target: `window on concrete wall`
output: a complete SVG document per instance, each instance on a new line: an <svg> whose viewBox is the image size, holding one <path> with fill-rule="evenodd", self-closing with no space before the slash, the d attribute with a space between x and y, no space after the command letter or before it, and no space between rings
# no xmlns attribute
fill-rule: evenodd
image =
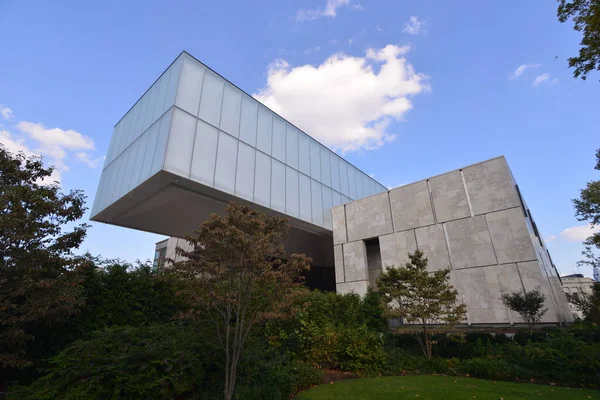
<svg viewBox="0 0 600 400"><path fill-rule="evenodd" d="M367 265L369 280L369 286L375 289L376 285L376 281L382 272L382 266L380 246L378 237L373 239L365 240L366 251L367 257Z"/></svg>
<svg viewBox="0 0 600 400"><path fill-rule="evenodd" d="M166 255L167 247L165 247L155 251L155 253L153 265L154 267L159 268L163 266L166 258Z"/></svg>

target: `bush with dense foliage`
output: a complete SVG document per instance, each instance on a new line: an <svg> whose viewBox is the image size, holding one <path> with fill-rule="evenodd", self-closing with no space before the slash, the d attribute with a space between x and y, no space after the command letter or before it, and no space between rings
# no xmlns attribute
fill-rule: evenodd
<svg viewBox="0 0 600 400"><path fill-rule="evenodd" d="M340 369L346 371L376 371L383 366L385 359L383 348L385 332L387 328L387 322L380 307L378 293L370 292L363 298L356 294L342 295L317 291L307 292L307 295L299 300L304 304L304 308L286 321L268 324L266 331L272 345L277 346L301 360L324 369Z"/></svg>

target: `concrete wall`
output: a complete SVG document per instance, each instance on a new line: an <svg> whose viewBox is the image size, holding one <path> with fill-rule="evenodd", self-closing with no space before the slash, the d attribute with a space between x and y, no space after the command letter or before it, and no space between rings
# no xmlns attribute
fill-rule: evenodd
<svg viewBox="0 0 600 400"><path fill-rule="evenodd" d="M521 323L519 316L505 308L499 298L502 293L529 290L539 287L546 296L547 312L542 322L570 322L572 318L558 275L529 210L523 201L504 157L500 157L397 188L335 208L332 212L337 291L341 293L354 292L365 294L377 269L403 265L408 259L407 254L417 249L422 250L429 259L428 267L431 272L450 268L452 282L468 309L467 322L473 324ZM378 237L381 255L380 264L370 265L368 261L375 258L370 253L368 257L365 241Z"/></svg>

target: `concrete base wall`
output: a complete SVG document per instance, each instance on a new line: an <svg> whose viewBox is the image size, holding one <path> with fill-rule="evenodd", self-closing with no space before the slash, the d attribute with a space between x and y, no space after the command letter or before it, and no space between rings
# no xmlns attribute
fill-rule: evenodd
<svg viewBox="0 0 600 400"><path fill-rule="evenodd" d="M342 293L355 292L363 295L374 282L369 282L370 270L404 265L408 260L407 254L420 248L429 259L428 267L431 272L450 268L452 283L459 293L459 299L467 305L467 324L511 324L523 322L518 315L505 308L500 299L502 293L521 292L539 287L546 297L545 307L549 308L541 322L560 323L573 321L567 302L561 288L560 279L528 208L522 198L504 157L500 157L440 175L334 208L332 213L337 292ZM379 265L369 265L369 260L375 259L370 253L368 258L365 241L379 238L381 256Z"/></svg>

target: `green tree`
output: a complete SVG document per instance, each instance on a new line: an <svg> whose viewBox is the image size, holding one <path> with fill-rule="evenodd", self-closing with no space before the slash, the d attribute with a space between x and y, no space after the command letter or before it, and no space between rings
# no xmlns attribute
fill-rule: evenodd
<svg viewBox="0 0 600 400"><path fill-rule="evenodd" d="M416 338L426 357L431 358L434 342L431 337L432 333L445 330L462 321L466 314L466 305L458 303L457 298L458 292L450 285L450 269L445 269L430 273L427 269L428 260L421 251L418 250L409 255L409 260L403 268L390 267L377 279L377 286L382 295L388 317L393 318L402 318L405 325L417 327L409 330Z"/></svg>
<svg viewBox="0 0 600 400"><path fill-rule="evenodd" d="M593 284L591 293L583 292L577 293L578 296L568 295L570 301L582 312L585 321L600 325L600 283L597 282Z"/></svg>
<svg viewBox="0 0 600 400"><path fill-rule="evenodd" d="M541 291L539 287L529 291L510 293L503 293L500 298L506 307L518 313L527 324L531 332L537 322L538 323L546 312L548 310L543 308L545 301L545 296Z"/></svg>
<svg viewBox="0 0 600 400"><path fill-rule="evenodd" d="M43 184L51 175L53 169L44 167L41 158L28 158L21 154L12 155L0 144L0 368L22 368L32 365L28 355L28 347L35 338L34 333L54 324L61 323L78 308L81 302L78 274L74 271L81 263L81 258L73 255L72 251L80 245L85 236L87 224L76 224L85 211L85 197L81 191L62 192L59 184Z"/></svg>
<svg viewBox="0 0 600 400"><path fill-rule="evenodd" d="M238 363L248 336L267 320L284 318L294 302L294 298L301 293L301 273L309 268L310 259L303 255L292 254L286 263L281 260L285 255L283 244L290 226L285 218L270 217L249 207L232 203L227 208L225 217L214 214L186 239L193 244L192 250L177 249L177 254L183 257L182 261L174 262L170 270L182 287L180 293L190 309L182 316L208 318L211 322L210 326L224 352L225 375L224 398L230 400L234 395Z"/></svg>
<svg viewBox="0 0 600 400"><path fill-rule="evenodd" d="M600 225L600 180L598 181L592 181L588 182L586 187L580 191L580 199L572 199L575 207L575 214L578 220L583 221L590 221L593 226ZM583 243L587 246L595 246L600 248L600 232L596 232ZM600 149L598 149L596 153L596 158L597 162L595 168L596 170L600 170Z"/></svg>
<svg viewBox="0 0 600 400"><path fill-rule="evenodd" d="M568 59L569 67L574 68L574 77L580 77L584 81L587 77L588 73L595 69L600 70L600 0L558 0L559 2L557 13L559 21L564 23L569 19L573 19L574 25L574 29L583 33L583 37L580 44L579 55Z"/></svg>

